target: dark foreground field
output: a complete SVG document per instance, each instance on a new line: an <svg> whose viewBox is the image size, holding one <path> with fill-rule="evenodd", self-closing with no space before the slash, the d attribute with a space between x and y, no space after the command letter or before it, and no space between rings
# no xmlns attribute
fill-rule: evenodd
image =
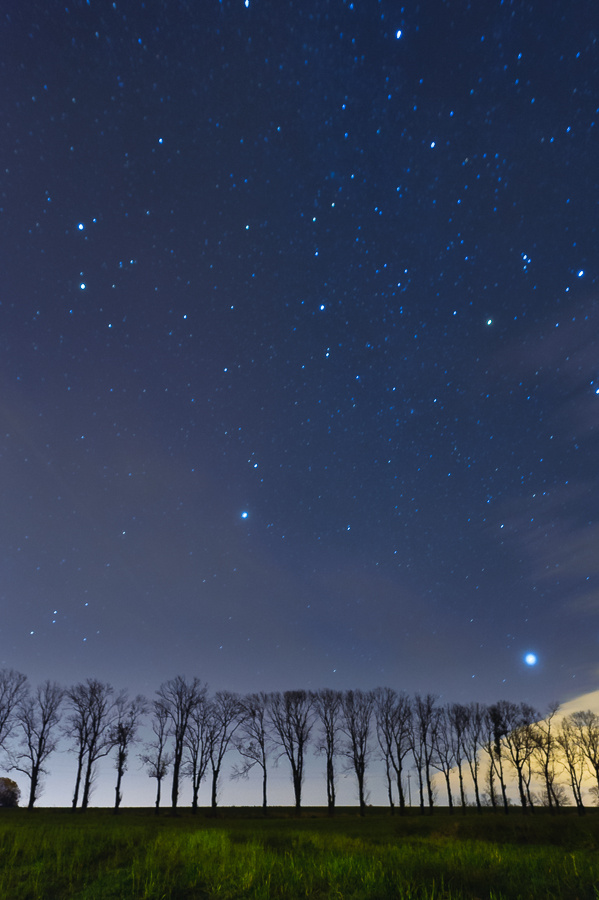
<svg viewBox="0 0 599 900"><path fill-rule="evenodd" d="M12 900L93 900L142 900L195 900L201 898L334 898L338 900L386 900L448 898L561 898L599 898L599 817L592 811L581 819L571 812L554 818L542 812L524 817L514 809L508 817L491 813L448 816L442 809L431 818L415 815L390 817L387 810L369 809L367 819L360 819L353 810L344 809L331 821L321 810L305 809L301 819L291 818L287 810L273 810L268 820L253 810L219 810L217 819L207 817L203 809L196 817L185 811L175 819L165 812L156 818L151 810L124 810L117 818L108 810L90 810L86 813L41 809L30 814L23 810L0 810L0 897Z"/></svg>

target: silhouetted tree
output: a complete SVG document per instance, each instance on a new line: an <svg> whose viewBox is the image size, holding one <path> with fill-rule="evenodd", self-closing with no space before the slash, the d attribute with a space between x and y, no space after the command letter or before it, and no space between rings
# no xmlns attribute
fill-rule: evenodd
<svg viewBox="0 0 599 900"><path fill-rule="evenodd" d="M199 693L197 700L190 714L187 731L184 740L185 754L182 770L183 774L191 779L192 787L192 814L197 815L199 789L205 776L209 760L210 732L210 707L206 697L208 687L204 686Z"/></svg>
<svg viewBox="0 0 599 900"><path fill-rule="evenodd" d="M356 775L358 786L358 793L361 817L365 815L366 800L365 793L365 774L371 751L369 745L370 729L375 697L373 691L349 690L344 693L342 699L342 709L341 728L347 739L343 746L342 751L348 760Z"/></svg>
<svg viewBox="0 0 599 900"><path fill-rule="evenodd" d="M241 722L242 707L238 695L230 691L218 691L210 703L209 711L208 748L212 773L211 806L214 811L217 806L218 782L224 757L234 734Z"/></svg>
<svg viewBox="0 0 599 900"><path fill-rule="evenodd" d="M447 707L443 707L434 711L434 723L432 728L433 754L431 758L431 765L443 773L445 779L450 815L454 812L450 778L450 774L456 762L454 743L452 732L452 722Z"/></svg>
<svg viewBox="0 0 599 900"><path fill-rule="evenodd" d="M549 705L547 713L543 719L537 722L533 737L535 745L534 756L537 766L537 773L543 778L545 785L545 802L552 813L559 809L563 795L562 786L557 783L555 770L558 747L556 737L556 723L555 718L559 711L560 703L554 702Z"/></svg>
<svg viewBox="0 0 599 900"><path fill-rule="evenodd" d="M394 809L390 776L390 767L394 770L398 790L400 813L405 812L405 798L403 789L402 776L404 760L411 748L411 735L412 709L409 696L404 692L398 692L390 688L376 688L375 693L375 716L378 742L385 761L389 799L392 814Z"/></svg>
<svg viewBox="0 0 599 900"><path fill-rule="evenodd" d="M375 710L376 732L382 759L385 765L385 770L388 798L391 815L394 815L395 805L393 795L393 767L392 763L393 743L393 737L391 719L394 702L393 694L397 693L390 688L379 687L374 691L375 701L374 712Z"/></svg>
<svg viewBox="0 0 599 900"><path fill-rule="evenodd" d="M66 691L66 695L69 712L62 732L66 738L72 741L73 746L68 749L77 754L77 765L76 778L72 802L73 812L77 807L87 744L88 723L86 696L83 685L76 685Z"/></svg>
<svg viewBox="0 0 599 900"><path fill-rule="evenodd" d="M0 777L0 807L14 808L18 807L21 794L20 789L15 781L6 777Z"/></svg>
<svg viewBox="0 0 599 900"><path fill-rule="evenodd" d="M314 722L314 708L312 694L303 690L276 692L269 695L269 714L273 727L273 736L275 743L281 747L281 754L287 756L291 769L296 811L299 816L301 808L301 797L304 774L305 755Z"/></svg>
<svg viewBox="0 0 599 900"><path fill-rule="evenodd" d="M326 775L327 803L329 815L334 815L336 800L336 788L335 757L339 752L339 738L341 718L342 691L326 688L313 692L312 696L314 708L323 730L318 735L316 747L317 753L324 753L326 761Z"/></svg>
<svg viewBox="0 0 599 900"><path fill-rule="evenodd" d="M174 739L173 768L173 776L171 798L173 811L177 809L182 760L185 746L184 742L191 714L196 705L203 700L202 688L199 679L195 677L191 683L187 682L184 676L176 676L175 678L163 683L157 692L159 700L168 714L171 724L171 733Z"/></svg>
<svg viewBox="0 0 599 900"><path fill-rule="evenodd" d="M500 701L497 705L501 710L502 723L505 730L503 741L510 761L517 773L518 787L522 807L524 814L532 803L528 786L531 778L525 776L526 768L530 761L536 747L534 726L540 717L539 713L532 707L524 703L517 704L509 701Z"/></svg>
<svg viewBox="0 0 599 900"><path fill-rule="evenodd" d="M482 807L479 788L480 751L483 745L485 733L486 707L478 703L472 703L467 706L467 718L462 740L462 747L464 755L467 760L475 791L475 799L478 811L482 813Z"/></svg>
<svg viewBox="0 0 599 900"><path fill-rule="evenodd" d="M265 814L267 809L267 762L272 743L267 712L268 706L268 695L264 693L253 693L241 698L240 730L234 744L243 759L242 765L234 767L232 778L247 778L250 772L257 764L262 772L262 807Z"/></svg>
<svg viewBox="0 0 599 900"><path fill-rule="evenodd" d="M160 701L156 700L152 704L153 711L152 728L155 738L144 746L144 752L140 754L140 760L147 770L149 777L157 779L157 790L155 804L155 813L159 814L161 795L161 786L175 755L167 749L167 743L170 736L169 726L170 718L167 711Z"/></svg>
<svg viewBox="0 0 599 900"><path fill-rule="evenodd" d="M411 743L411 747L419 777L420 803L421 813L424 813L424 801L423 782L425 779L429 805L429 813L433 814L434 802L434 797L431 773L432 760L435 750L435 736L436 716L435 712L436 696L430 693L424 696L416 694L414 698Z"/></svg>
<svg viewBox="0 0 599 900"><path fill-rule="evenodd" d="M489 775L490 787L494 798L493 778L497 775L500 784L505 815L509 813L509 809L503 765L503 753L502 742L508 730L508 726L504 718L503 707L504 701L501 701L486 708L485 725L483 742L482 746L489 756L491 771Z"/></svg>
<svg viewBox="0 0 599 900"><path fill-rule="evenodd" d="M560 748L570 779L573 796L579 815L583 815L585 811L582 795L582 784L585 774L585 757L578 740L577 729L571 715L562 718L557 736L557 743Z"/></svg>
<svg viewBox="0 0 599 900"><path fill-rule="evenodd" d="M569 718L576 735L576 741L594 776L597 782L597 786L599 789L599 716L590 710L573 712Z"/></svg>
<svg viewBox="0 0 599 900"><path fill-rule="evenodd" d="M137 734L141 721L142 716L146 714L148 710L146 698L138 694L132 701L123 693L118 696L115 703L115 720L109 730L109 744L116 749L115 767L117 771L117 780L115 790L115 801L114 812L118 813L122 798L121 787L122 779L127 766L127 761L130 747L137 739Z"/></svg>
<svg viewBox="0 0 599 900"><path fill-rule="evenodd" d="M70 711L64 733L73 740L78 757L77 775L72 807L76 809L81 780L83 776L82 810L86 810L90 799L97 761L108 754L112 750L111 728L118 714L114 697L114 689L110 684L94 679L87 679L85 683L80 683L66 690L67 703Z"/></svg>
<svg viewBox="0 0 599 900"><path fill-rule="evenodd" d="M497 792L495 786L496 770L493 762L491 760L484 774L484 785L487 789L482 796L482 802L484 806L491 806L494 810L498 807Z"/></svg>
<svg viewBox="0 0 599 900"><path fill-rule="evenodd" d="M458 771L458 775L460 794L460 801L463 814L466 814L466 797L464 787L462 759L467 758L465 749L465 745L470 717L470 711L468 707L462 704L456 703L447 705L446 710L447 722L449 729L449 735L455 761Z"/></svg>
<svg viewBox="0 0 599 900"><path fill-rule="evenodd" d="M28 777L30 782L28 809L32 810L41 792L41 777L48 772L44 765L49 756L55 751L58 741L57 727L60 720L60 707L64 694L63 688L48 680L37 688L33 695L28 694L21 698L15 712L16 721L22 732L22 737L19 747L10 753L10 768L20 771Z"/></svg>
<svg viewBox="0 0 599 900"><path fill-rule="evenodd" d="M12 669L0 669L0 749L4 749L15 723L14 712L17 706L26 695L28 690L27 676Z"/></svg>

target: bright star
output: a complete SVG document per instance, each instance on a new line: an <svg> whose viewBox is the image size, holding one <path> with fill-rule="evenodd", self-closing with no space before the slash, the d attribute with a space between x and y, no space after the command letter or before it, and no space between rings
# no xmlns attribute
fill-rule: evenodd
<svg viewBox="0 0 599 900"><path fill-rule="evenodd" d="M532 666L536 665L537 661L537 657L534 653L529 653L525 655L524 659L527 665Z"/></svg>
<svg viewBox="0 0 599 900"><path fill-rule="evenodd" d="M396 33L396 39L397 39L401 38L402 34L402 31L400 30L399 29Z"/></svg>
<svg viewBox="0 0 599 900"><path fill-rule="evenodd" d="M86 285L83 281L81 284L80 282L80 288L81 290L85 290L86 289Z"/></svg>
<svg viewBox="0 0 599 900"><path fill-rule="evenodd" d="M248 517L248 513L249 512L246 511L242 512L241 517L242 518L244 519Z"/></svg>
<svg viewBox="0 0 599 900"><path fill-rule="evenodd" d="M584 275L584 270L580 270L578 273L578 277L583 277Z"/></svg>
<svg viewBox="0 0 599 900"><path fill-rule="evenodd" d="M78 230L82 231L83 229L84 231L84 225L83 223L79 223L78 226Z"/></svg>
<svg viewBox="0 0 599 900"><path fill-rule="evenodd" d="M492 319L488 319L487 321L487 325L491 325L493 320Z"/></svg>

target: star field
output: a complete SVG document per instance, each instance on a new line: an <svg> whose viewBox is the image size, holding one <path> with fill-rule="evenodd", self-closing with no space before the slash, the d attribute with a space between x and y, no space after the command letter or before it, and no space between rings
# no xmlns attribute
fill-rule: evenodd
<svg viewBox="0 0 599 900"><path fill-rule="evenodd" d="M177 672L197 674L215 686L239 690L390 685L490 703L500 696L540 704L596 689L599 598L597 284L599 69L594 3L542 5L504 0L467 5L441 0L426 5L344 0L105 3L66 0L67 6L10 4L1 24L2 116L0 367L2 390L2 664L26 671L32 679L100 677L148 693Z"/></svg>

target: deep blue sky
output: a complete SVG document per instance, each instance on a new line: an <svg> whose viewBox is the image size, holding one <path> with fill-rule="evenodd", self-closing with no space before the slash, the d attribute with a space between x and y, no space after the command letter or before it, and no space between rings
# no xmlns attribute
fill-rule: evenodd
<svg viewBox="0 0 599 900"><path fill-rule="evenodd" d="M1 27L0 331L2 519L0 664L68 683L93 675L148 694L178 672L236 690L388 685L466 700L524 699L540 705L597 688L599 631L598 298L599 103L598 22L594 0L447 2L273 2L106 2L4 3ZM539 658L532 669L523 662L529 650Z"/></svg>

